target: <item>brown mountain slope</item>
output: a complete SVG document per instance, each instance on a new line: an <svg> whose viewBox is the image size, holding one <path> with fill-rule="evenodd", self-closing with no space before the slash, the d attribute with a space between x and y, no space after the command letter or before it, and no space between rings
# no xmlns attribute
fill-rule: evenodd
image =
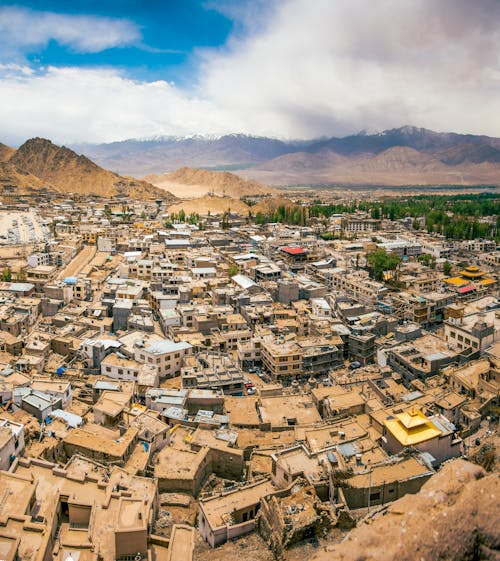
<svg viewBox="0 0 500 561"><path fill-rule="evenodd" d="M330 545L313 555L312 561L404 561L428 560L459 561L499 559L500 545L500 527L498 523L498 501L500 489L500 480L497 473L488 474L479 466L457 459L443 466L439 472L426 482L418 494L406 496L388 505L385 515L380 515L352 530L340 544Z"/></svg>
<svg viewBox="0 0 500 561"><path fill-rule="evenodd" d="M8 162L21 171L30 173L39 178L44 182L51 185L58 191L85 194L97 194L107 197L121 194L134 198L161 198L175 201L174 197L167 191L159 189L144 181L123 177L100 167L84 156L79 155L65 147L59 147L48 140L39 138L27 140L11 157Z"/></svg>
<svg viewBox="0 0 500 561"><path fill-rule="evenodd" d="M274 185L312 184L393 185L411 185L462 184L466 185L483 184L500 184L500 162L463 162L456 165L449 165L441 161L434 155L421 152L409 147L396 146L388 149L378 154L368 153L345 157L328 150L313 154L302 152L287 154L255 167L237 172L241 176Z"/></svg>
<svg viewBox="0 0 500 561"><path fill-rule="evenodd" d="M167 189L178 197L199 197L210 193L221 196L226 196L234 198L240 198L244 196L264 194L276 192L276 189L263 185L252 180L246 180L234 174L223 171L213 171L186 167L182 167L175 171L167 174L146 176L144 179L161 188Z"/></svg>
<svg viewBox="0 0 500 561"><path fill-rule="evenodd" d="M15 149L1 143L0 144L0 162L4 162L10 159L15 152Z"/></svg>
<svg viewBox="0 0 500 561"><path fill-rule="evenodd" d="M0 193L22 194L26 194L32 191L38 191L44 188L51 190L52 188L39 178L27 172L19 170L18 168L9 162L4 162L0 161Z"/></svg>

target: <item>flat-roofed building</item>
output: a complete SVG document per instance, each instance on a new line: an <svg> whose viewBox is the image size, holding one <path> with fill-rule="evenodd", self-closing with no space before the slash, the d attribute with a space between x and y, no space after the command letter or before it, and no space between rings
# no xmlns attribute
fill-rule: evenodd
<svg viewBox="0 0 500 561"><path fill-rule="evenodd" d="M193 346L186 342L181 342L177 343L173 341L165 339L149 343L139 340L136 342L135 357L136 361L141 362L155 366L158 370L160 378L165 378L173 376L180 373L184 357Z"/></svg>
<svg viewBox="0 0 500 561"><path fill-rule="evenodd" d="M422 486L434 473L420 458L411 457L398 462L384 463L372 467L368 467L361 473L356 474L346 480L345 485L341 484L337 490L339 501L344 502L351 509L373 507L397 500L407 494L416 494Z"/></svg>
<svg viewBox="0 0 500 561"><path fill-rule="evenodd" d="M124 561L140 554L143 559L153 554L148 541L158 502L156 484L154 480L131 475L113 465L109 468L77 456L62 468L52 463L31 459L21 459L15 467L14 473L0 472L0 490L3 496L13 496L12 504L7 503L6 516L2 523L5 532L4 536L13 535L16 539L10 543L9 560L23 559L65 561L71 559L83 561Z"/></svg>
<svg viewBox="0 0 500 561"><path fill-rule="evenodd" d="M283 337L265 336L262 341L262 363L264 368L276 379L287 377L296 377L303 374L303 350L294 339L286 339Z"/></svg>
<svg viewBox="0 0 500 561"><path fill-rule="evenodd" d="M159 373L156 365L141 363L135 360L120 357L116 354L112 353L105 357L101 363L101 374L110 378L121 380L133 381L139 384L146 385L144 382L147 378L147 385L151 387L158 387L159 383Z"/></svg>
<svg viewBox="0 0 500 561"><path fill-rule="evenodd" d="M500 304L496 302L496 306L489 310L487 304L483 310L469 311L469 308L464 308L462 313L454 316L449 313L450 306L448 310L448 317L444 323L444 330L445 340L459 349L469 349L483 353L487 347L500 340ZM490 305L495 306L494 301Z"/></svg>
<svg viewBox="0 0 500 561"><path fill-rule="evenodd" d="M136 444L138 435L138 429L134 428L130 428L122 435L113 430L97 425L86 424L84 427L74 429L64 438L63 443L64 451L69 459L76 454L80 454L88 458L102 462L111 462L123 465L131 454Z"/></svg>
<svg viewBox="0 0 500 561"><path fill-rule="evenodd" d="M266 480L213 498L199 500L199 530L202 537L210 546L215 547L235 538L253 531L256 527L256 516L259 510L261 499L275 493L276 489L270 480Z"/></svg>
<svg viewBox="0 0 500 561"><path fill-rule="evenodd" d="M20 456L24 451L25 444L24 433L24 425L15 421L3 418L0 417L0 470L8 470L14 459Z"/></svg>

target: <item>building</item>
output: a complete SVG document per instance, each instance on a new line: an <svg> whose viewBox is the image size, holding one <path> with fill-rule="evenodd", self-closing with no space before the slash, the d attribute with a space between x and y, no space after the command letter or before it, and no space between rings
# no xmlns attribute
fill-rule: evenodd
<svg viewBox="0 0 500 561"><path fill-rule="evenodd" d="M457 435L455 426L444 417L438 414L428 418L418 409L412 409L389 417L385 420L382 441L382 446L392 455L398 454L406 448L413 448L431 455L434 468L449 459L461 456L463 452L463 443L461 438Z"/></svg>
<svg viewBox="0 0 500 561"><path fill-rule="evenodd" d="M141 363L137 361L120 357L116 354L112 353L105 357L101 363L101 374L110 378L120 380L133 381L141 385L146 385L152 387L158 387L159 383L159 372L156 365Z"/></svg>
<svg viewBox="0 0 500 561"><path fill-rule="evenodd" d="M0 418L0 470L8 470L14 460L22 455L25 447L24 430L24 425L20 423L3 418Z"/></svg>
<svg viewBox="0 0 500 561"><path fill-rule="evenodd" d="M476 352L484 352L486 348L493 344L500 339L500 306L499 302L486 300L485 305L481 310L477 310L477 306L467 308L460 305L451 305L446 308L446 319L444 323L444 332L445 340L459 349L471 349Z"/></svg>
<svg viewBox="0 0 500 561"><path fill-rule="evenodd" d="M177 343L166 339L149 343L138 338L135 343L135 360L144 363L157 367L160 379L171 377L176 374L180 373L184 357L192 347L189 343L183 342Z"/></svg>
<svg viewBox="0 0 500 561"><path fill-rule="evenodd" d="M295 340L286 339L283 337L274 338L273 336L265 336L262 341L262 360L263 368L270 373L273 378L277 379L300 376L303 372L303 350Z"/></svg>
<svg viewBox="0 0 500 561"><path fill-rule="evenodd" d="M259 511L261 499L275 493L276 489L268 479L213 498L199 500L199 514L198 523L201 536L211 547L215 547L254 530L257 524L256 517Z"/></svg>

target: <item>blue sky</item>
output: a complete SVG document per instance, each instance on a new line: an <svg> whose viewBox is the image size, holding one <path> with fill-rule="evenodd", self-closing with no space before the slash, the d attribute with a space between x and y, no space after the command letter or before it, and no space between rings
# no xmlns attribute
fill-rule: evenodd
<svg viewBox="0 0 500 561"><path fill-rule="evenodd" d="M377 131L409 124L436 130L500 135L500 2L496 0L305 0L31 0L0 4L0 142L16 145L33 136L43 136L60 143L101 142L166 135L246 133L284 138L309 138L346 135L363 130Z"/></svg>
<svg viewBox="0 0 500 561"><path fill-rule="evenodd" d="M84 15L128 20L137 30L140 37L126 45L95 52L81 52L60 44L55 39L26 52L26 57L31 63L48 65L89 67L93 66L121 68L128 75L135 78L147 80L164 79L188 86L194 72L192 59L197 48L216 48L224 45L233 27L233 22L212 4L195 0L116 0L94 1L74 0L62 2L55 0L37 0L30 2L23 2L22 6L38 12L42 11L75 16Z"/></svg>

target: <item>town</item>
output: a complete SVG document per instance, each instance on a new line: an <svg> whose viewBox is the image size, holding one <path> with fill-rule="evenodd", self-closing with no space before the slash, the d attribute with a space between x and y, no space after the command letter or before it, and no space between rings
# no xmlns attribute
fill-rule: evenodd
<svg viewBox="0 0 500 561"><path fill-rule="evenodd" d="M0 438L0 557L11 560L103 561L141 559L176 561L208 561L213 548L239 546L257 547L259 559L285 559L294 548L342 539L348 530L389 507L393 501L416 492L451 460L466 457L490 471L496 462L500 380L499 205L496 193L430 195L409 203L403 194L333 190L289 192L289 204L267 212L251 212L266 196L245 197L248 212L171 212L166 201L47 192L18 195L4 191L0 212ZM481 211L460 210L461 223L453 219L464 204L481 205Z"/></svg>

